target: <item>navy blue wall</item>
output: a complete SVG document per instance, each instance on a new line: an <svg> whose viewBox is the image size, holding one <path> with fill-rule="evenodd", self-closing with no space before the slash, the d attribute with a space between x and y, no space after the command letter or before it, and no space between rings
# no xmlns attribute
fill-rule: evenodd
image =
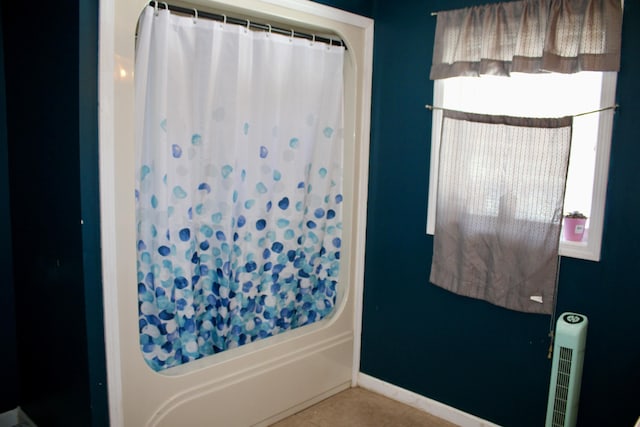
<svg viewBox="0 0 640 427"><path fill-rule="evenodd" d="M372 16L373 0L313 0L314 2L319 3L337 8L357 14L364 16L370 17Z"/></svg>
<svg viewBox="0 0 640 427"><path fill-rule="evenodd" d="M16 339L15 310L12 263L10 211L8 161L8 148L6 134L6 97L4 71L4 54L2 32L2 6L0 3L0 278L0 332L0 340L2 347L0 354L0 413L13 409L18 405L18 389Z"/></svg>
<svg viewBox="0 0 640 427"><path fill-rule="evenodd" d="M518 313L448 293L428 283L433 240L424 234L428 186L431 116L423 107L432 101L432 83L428 78L436 19L428 12L484 4L487 0L405 0L401 2L371 0L372 10L362 1L325 1L321 2L375 18L373 101L362 354L361 370L365 373L505 426L539 426L544 424L550 368L547 358L549 317ZM602 259L599 263L563 258L558 299L558 311L572 310L586 314L590 320L579 419L580 426L632 425L638 415L637 391L640 387L640 319L636 314L640 288L636 264L640 259L640 227L635 226L635 217L640 208L640 168L636 167L640 152L636 122L640 114L640 61L636 54L640 49L640 4L626 1L624 18L622 63L618 81L618 101L622 107L616 114L614 130Z"/></svg>
<svg viewBox="0 0 640 427"><path fill-rule="evenodd" d="M105 374L100 268L97 138L97 30L98 14L96 2L63 2L51 8L35 8L24 2L2 2L7 114L9 183L16 319L19 393L16 401L39 426L108 426Z"/></svg>
<svg viewBox="0 0 640 427"><path fill-rule="evenodd" d="M78 93L79 159L81 214L83 220L82 231L82 254L87 343L88 373L92 427L109 426L104 333L104 315L102 299L102 280L100 240L99 161L98 128L98 21L99 13L97 1L79 1L78 54Z"/></svg>
<svg viewBox="0 0 640 427"><path fill-rule="evenodd" d="M514 312L446 292L428 283L434 240L425 234L430 145L431 115L423 106L432 101L432 83L428 78L436 19L428 12L484 4L487 0L405 0L398 2L374 0L375 33L372 128L361 370L365 373L497 423L516 427L544 425L551 363L547 359L549 317ZM571 310L586 314L590 321L579 418L580 426L632 425L638 415L637 392L640 388L640 318L636 315L640 292L637 264L640 259L640 230L634 217L640 209L640 177L637 120L640 115L640 60L636 54L640 49L640 3L625 2L622 61L618 84L618 101L621 105L615 121L602 257L599 263L563 258L561 268L558 311Z"/></svg>
<svg viewBox="0 0 640 427"><path fill-rule="evenodd" d="M18 340L19 374L21 390L19 404L38 425L89 425L86 342L82 273L78 154L78 43L77 6L68 1L46 9L46 13L37 13L26 3L6 2L4 10L5 53L13 246ZM25 31L24 16L29 16L29 25L36 30Z"/></svg>

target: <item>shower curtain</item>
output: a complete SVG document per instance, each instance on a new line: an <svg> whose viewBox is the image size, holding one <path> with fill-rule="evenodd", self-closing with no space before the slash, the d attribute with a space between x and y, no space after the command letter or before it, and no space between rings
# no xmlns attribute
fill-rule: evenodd
<svg viewBox="0 0 640 427"><path fill-rule="evenodd" d="M139 22L135 70L136 100L136 168L137 252L140 346L146 361L155 371L165 369L318 321L330 315L336 303L341 243L343 146L343 66L344 48L265 32L255 32L241 26L182 16L147 6Z"/></svg>

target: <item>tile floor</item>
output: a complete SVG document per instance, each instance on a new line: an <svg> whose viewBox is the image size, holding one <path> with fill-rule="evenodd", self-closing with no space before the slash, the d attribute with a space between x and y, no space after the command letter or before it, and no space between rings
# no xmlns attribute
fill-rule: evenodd
<svg viewBox="0 0 640 427"><path fill-rule="evenodd" d="M311 407L272 425L272 427L454 427L456 425L414 408L361 388L352 388L337 394Z"/></svg>

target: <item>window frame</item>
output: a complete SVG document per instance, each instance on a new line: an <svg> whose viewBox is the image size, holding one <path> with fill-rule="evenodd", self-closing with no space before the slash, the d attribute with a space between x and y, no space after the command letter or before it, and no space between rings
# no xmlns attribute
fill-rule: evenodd
<svg viewBox="0 0 640 427"><path fill-rule="evenodd" d="M598 127L598 135L596 148L592 194L592 199L587 242L572 242L566 241L561 237L559 247L559 255L580 259L599 261L601 257L601 253L608 175L613 125L613 112L601 112ZM432 121L431 144L426 232L426 234L433 235L435 231L437 180L439 169L439 153L443 111L434 107L432 111ZM600 102L600 108L605 108L615 105L615 97L617 77L617 72L603 72ZM445 87L444 80L434 80L433 105L438 106L443 105Z"/></svg>

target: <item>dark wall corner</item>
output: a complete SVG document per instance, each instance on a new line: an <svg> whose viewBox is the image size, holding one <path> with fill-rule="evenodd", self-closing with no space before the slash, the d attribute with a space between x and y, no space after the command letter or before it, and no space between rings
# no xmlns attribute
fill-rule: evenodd
<svg viewBox="0 0 640 427"><path fill-rule="evenodd" d="M0 340L3 349L0 354L0 414L18 407L18 397L19 387L18 376L15 307L12 258L10 204L8 162L8 150L6 112L6 102L4 54L4 28L2 20L2 12L3 4L0 2L0 277L4 278L0 282Z"/></svg>

